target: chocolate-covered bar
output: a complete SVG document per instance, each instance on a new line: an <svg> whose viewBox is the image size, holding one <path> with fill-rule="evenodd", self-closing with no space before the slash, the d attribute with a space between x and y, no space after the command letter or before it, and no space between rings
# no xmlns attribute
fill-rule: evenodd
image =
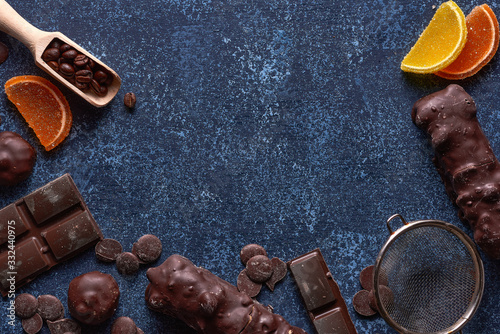
<svg viewBox="0 0 500 334"><path fill-rule="evenodd" d="M147 276L150 282L146 290L145 297L148 307L154 310L179 319L200 333L211 334L248 334L252 333L267 334L307 334L301 329L290 325L281 316L274 314L266 307L253 300L246 294L240 291L234 286L205 269L196 266L188 259L179 255L172 255L160 266L147 270Z"/></svg>
<svg viewBox="0 0 500 334"><path fill-rule="evenodd" d="M74 256L93 245L103 237L99 227L95 221L70 175L66 174L0 210L0 291L3 296L9 295L16 289L34 279L37 275Z"/></svg>
<svg viewBox="0 0 500 334"><path fill-rule="evenodd" d="M352 334L357 332L351 319L345 302L341 294L338 286L331 274L319 249L316 249L288 262L289 269L296 282L312 323L319 334Z"/></svg>
<svg viewBox="0 0 500 334"><path fill-rule="evenodd" d="M416 126L427 132L436 156L433 161L442 179L451 200L458 206L460 218L469 223L474 232L474 239L480 248L490 257L494 259L500 259L500 165L491 148L488 140L482 130L476 116L477 111L474 101L461 86L453 84L442 90L419 99L412 108L412 119Z"/></svg>

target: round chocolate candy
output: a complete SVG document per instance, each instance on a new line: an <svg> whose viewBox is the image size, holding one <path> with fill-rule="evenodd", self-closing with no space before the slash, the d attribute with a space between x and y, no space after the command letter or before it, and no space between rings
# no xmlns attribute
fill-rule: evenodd
<svg viewBox="0 0 500 334"><path fill-rule="evenodd" d="M93 325L99 324L110 318L117 309L120 293L118 284L112 276L98 271L93 271L79 276L75 278L70 282L68 290L68 306L70 314L76 319L84 324Z"/></svg>
<svg viewBox="0 0 500 334"><path fill-rule="evenodd" d="M42 328L43 324L43 320L41 316L37 313L35 313L32 317L25 319L22 320L22 327L26 334L35 334L39 332Z"/></svg>
<svg viewBox="0 0 500 334"><path fill-rule="evenodd" d="M134 243L132 249L132 253L136 255L139 259L146 263L150 263L156 261L160 257L162 250L162 244L159 238L151 234L147 234L138 239L138 241Z"/></svg>
<svg viewBox="0 0 500 334"><path fill-rule="evenodd" d="M124 316L117 318L113 323L111 330L111 334L136 334L137 332L137 327L134 321L129 317Z"/></svg>
<svg viewBox="0 0 500 334"><path fill-rule="evenodd" d="M121 243L115 239L111 239L107 238L102 240L97 243L95 249L96 257L100 260L104 262L111 262L115 261L119 254L121 254L123 250Z"/></svg>
<svg viewBox="0 0 500 334"><path fill-rule="evenodd" d="M116 259L116 263L117 269L121 274L126 275L131 275L135 274L138 270L140 265L138 257L132 253L128 252L122 252Z"/></svg>
<svg viewBox="0 0 500 334"><path fill-rule="evenodd" d="M237 287L240 292L242 292L246 293L249 297L253 298L255 297L260 293L262 285L261 283L257 283L253 281L249 278L247 273L247 269L243 269L238 276L237 281Z"/></svg>
<svg viewBox="0 0 500 334"><path fill-rule="evenodd" d="M9 50L7 46L4 44L0 42L0 64L1 64L7 60L9 54Z"/></svg>
<svg viewBox="0 0 500 334"><path fill-rule="evenodd" d="M28 178L32 173L36 158L36 153L33 147L19 135L13 132L5 131L0 133L0 186L13 186Z"/></svg>
<svg viewBox="0 0 500 334"><path fill-rule="evenodd" d="M271 276L273 272L272 264L270 259L266 256L262 255L256 255L249 259L246 265L247 273L248 277L253 281L257 283L263 283L268 280Z"/></svg>
<svg viewBox="0 0 500 334"><path fill-rule="evenodd" d="M240 252L240 258L244 266L245 265L246 265L249 259L257 255L262 255L267 256L267 253L265 249L261 246L257 244L248 244L243 247Z"/></svg>
<svg viewBox="0 0 500 334"><path fill-rule="evenodd" d="M374 315L378 312L370 307L370 302L369 297L370 291L366 290L361 290L354 295L352 302L353 302L353 306L356 312L361 315L366 316L372 316Z"/></svg>
<svg viewBox="0 0 500 334"><path fill-rule="evenodd" d="M52 321L60 319L64 316L64 308L62 302L56 297L52 295L42 295L37 298L38 302L37 312L41 316L43 320L48 320Z"/></svg>
<svg viewBox="0 0 500 334"><path fill-rule="evenodd" d="M49 329L51 334L64 334L68 333L75 334L81 334L81 328L79 324L75 321L71 319L67 318L63 318L65 319L61 319L54 321L47 321L47 325Z"/></svg>
<svg viewBox="0 0 500 334"><path fill-rule="evenodd" d="M28 293L23 293L16 296L15 301L15 311L16 315L22 319L26 319L31 317L35 314L37 310L38 302L36 297Z"/></svg>

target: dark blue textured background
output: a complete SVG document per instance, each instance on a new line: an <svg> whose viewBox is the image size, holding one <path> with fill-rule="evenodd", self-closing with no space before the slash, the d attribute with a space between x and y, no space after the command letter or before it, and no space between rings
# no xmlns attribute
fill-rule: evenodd
<svg viewBox="0 0 500 334"><path fill-rule="evenodd" d="M69 138L57 149L47 154L3 92L0 96L0 131L15 131L29 141L39 153L32 177L16 187L0 189L0 208L69 171L106 237L119 239L127 251L143 233L159 235L165 248L159 263L176 252L234 284L241 267L238 256L241 246L256 242L267 248L269 255L289 260L319 246L347 303L358 333L395 333L381 318L362 318L353 311L351 299L360 288L358 279L361 269L373 263L388 234L384 221L394 213L402 213L407 220L434 219L449 221L471 234L469 228L460 222L431 161L433 153L424 136L411 122L410 109L418 98L445 87L450 82L433 76L405 75L398 65L430 20L439 3L428 0L381 0L377 1L299 0L112 0L22 0L10 4L33 25L45 31L61 31L117 71L124 81L121 91L108 107L96 110L59 85L72 107L74 122ZM68 283L76 276L95 269L114 275L121 288L120 305L114 317L131 316L146 333L193 333L182 322L151 312L145 307L146 266L134 277L121 276L113 265L99 263L90 251L42 275L19 292L57 295L66 306ZM479 74L461 83L477 103L478 117L495 152L500 155L499 61L497 56ZM466 333L500 333L500 263L485 258L486 291L477 314L465 328ZM292 324L314 333L292 279L288 276L271 294L265 288L257 300L271 305ZM10 47L10 57L0 68L1 85L12 76L32 74L49 77L35 66L27 47L1 32L0 41ZM22 333L19 321L15 330L6 324L7 299L0 302L1 333ZM137 109L128 112L121 99L128 90L137 93ZM457 1L465 14L481 2ZM109 333L110 321L86 333ZM494 0L488 4L500 15L500 3Z"/></svg>

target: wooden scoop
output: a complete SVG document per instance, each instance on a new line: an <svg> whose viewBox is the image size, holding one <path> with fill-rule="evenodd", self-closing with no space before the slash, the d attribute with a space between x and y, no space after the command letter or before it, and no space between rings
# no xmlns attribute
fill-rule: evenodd
<svg viewBox="0 0 500 334"><path fill-rule="evenodd" d="M22 42L31 52L35 60L36 65L42 69L68 88L91 104L97 107L102 107L108 104L116 95L121 85L121 78L110 68L97 59L88 52L60 32L47 32L40 30L32 25L23 18L4 0L0 0L0 30L8 34ZM42 58L42 54L54 39L58 39L70 45L79 52L87 56L113 76L113 80L109 86L107 94L103 96L99 96L90 89L86 91L82 91L51 68Z"/></svg>

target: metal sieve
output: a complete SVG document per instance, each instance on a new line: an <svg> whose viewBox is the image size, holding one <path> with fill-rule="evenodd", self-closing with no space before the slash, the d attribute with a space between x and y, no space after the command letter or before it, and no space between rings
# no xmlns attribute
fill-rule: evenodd
<svg viewBox="0 0 500 334"><path fill-rule="evenodd" d="M474 243L463 231L451 224L436 220L421 220L408 223L401 215L395 214L388 219L386 223L391 235L380 251L375 264L374 273L374 290L375 300L380 314L390 326L400 333L422 334L427 333L453 333L461 330L474 314L480 302L484 287L484 269L480 256ZM389 222L396 218L400 219L405 224L393 233Z"/></svg>

